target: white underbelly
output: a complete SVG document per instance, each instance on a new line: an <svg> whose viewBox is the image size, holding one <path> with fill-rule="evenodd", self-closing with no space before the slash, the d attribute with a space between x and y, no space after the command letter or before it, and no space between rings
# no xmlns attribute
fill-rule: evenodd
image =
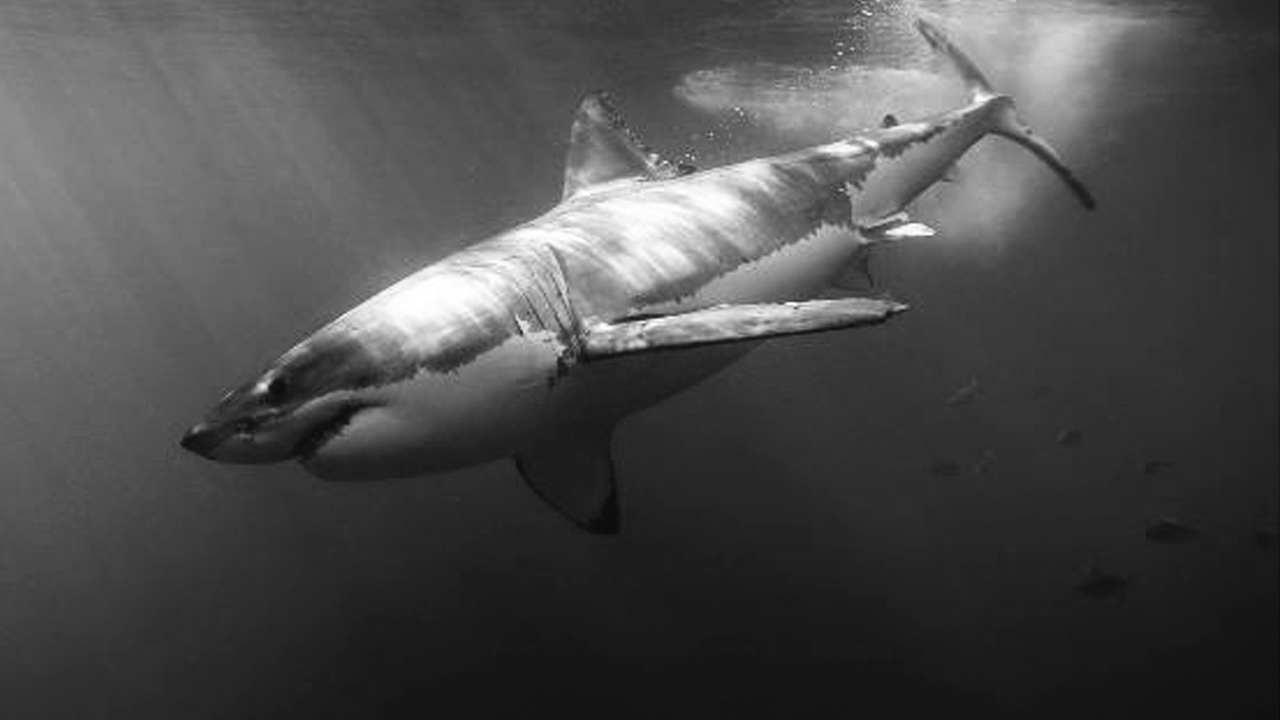
<svg viewBox="0 0 1280 720"><path fill-rule="evenodd" d="M571 366L563 372L557 369L558 345L549 339L516 336L457 370L443 374L425 372L401 382L368 391L362 398L376 404L356 414L342 431L303 463L310 472L325 479L354 481L396 478L456 468L517 455L558 434L580 432L582 428L616 424L620 419L694 383L735 360L750 348L734 346L664 352Z"/></svg>

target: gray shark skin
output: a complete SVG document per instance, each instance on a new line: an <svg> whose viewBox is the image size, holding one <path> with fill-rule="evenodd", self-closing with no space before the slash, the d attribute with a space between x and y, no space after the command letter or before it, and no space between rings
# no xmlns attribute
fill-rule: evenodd
<svg viewBox="0 0 1280 720"><path fill-rule="evenodd" d="M944 175L972 144L990 133L1013 139L1049 164L1087 208L1094 201L1052 150L1017 118L1010 98L993 92L974 64L933 26L917 20L917 28L934 49L949 59L971 91L968 105L933 116L870 130L845 140L702 172L665 163L627 129L602 93L586 97L574 120L562 201L543 215L423 268L354 308L290 349L259 376L226 394L182 439L183 447L215 461L263 464L295 459L320 479L371 480L429 473L509 457L535 492L580 527L599 533L617 533L620 515L610 445L618 420L718 372L767 338L877 324L901 312L906 306L871 298L817 301L815 296L865 267L866 253L876 243L932 234L903 214L910 202Z"/></svg>

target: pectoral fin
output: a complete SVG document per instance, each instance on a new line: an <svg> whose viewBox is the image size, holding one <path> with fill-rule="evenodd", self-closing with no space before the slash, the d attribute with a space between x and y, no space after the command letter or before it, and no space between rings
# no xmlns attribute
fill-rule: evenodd
<svg viewBox="0 0 1280 720"><path fill-rule="evenodd" d="M515 456L516 467L526 482L538 496L577 525L591 532L601 534L617 534L619 527L619 505L611 451L612 427L605 430L592 429L579 432L567 432L532 451Z"/></svg>
<svg viewBox="0 0 1280 720"><path fill-rule="evenodd" d="M581 360L586 361L656 350L684 348L812 333L877 324L906 309L906 305L887 300L863 298L838 298L784 303L725 305L679 314L587 326L584 332Z"/></svg>

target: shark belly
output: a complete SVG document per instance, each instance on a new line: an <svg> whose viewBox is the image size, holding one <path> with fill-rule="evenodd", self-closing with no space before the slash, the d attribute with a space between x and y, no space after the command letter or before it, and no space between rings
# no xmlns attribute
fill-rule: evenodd
<svg viewBox="0 0 1280 720"><path fill-rule="evenodd" d="M368 392L369 408L358 413L334 438L301 462L307 471L323 479L341 481L388 479L447 470L518 455L553 437L616 424L619 419L699 381L741 357L749 348L724 346L683 353L665 353L576 367L570 375L562 373L558 365L561 348L551 339L516 335L463 367L448 373L426 373Z"/></svg>
<svg viewBox="0 0 1280 720"><path fill-rule="evenodd" d="M377 480L445 470L511 455L529 442L554 414L558 346L547 338L515 335L461 367L447 372L424 371L399 381L368 390L363 397L371 406L357 414L333 439L323 445L315 454L301 461L311 474L330 480Z"/></svg>

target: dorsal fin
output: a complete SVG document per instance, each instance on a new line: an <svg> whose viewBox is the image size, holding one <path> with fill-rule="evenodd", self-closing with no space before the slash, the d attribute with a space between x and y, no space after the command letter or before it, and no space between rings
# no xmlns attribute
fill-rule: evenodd
<svg viewBox="0 0 1280 720"><path fill-rule="evenodd" d="M587 95L579 106L573 122L566 162L563 198L568 198L593 185L626 178L644 178L657 179L674 177L687 172L674 167L643 143L627 126L613 106L608 95L600 90Z"/></svg>

